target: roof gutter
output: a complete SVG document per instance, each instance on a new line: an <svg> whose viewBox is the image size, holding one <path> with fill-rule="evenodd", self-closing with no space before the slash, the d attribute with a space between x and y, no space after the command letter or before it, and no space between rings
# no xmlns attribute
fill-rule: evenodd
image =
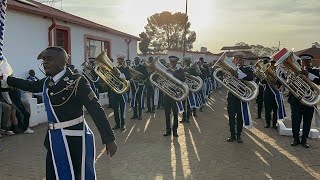
<svg viewBox="0 0 320 180"><path fill-rule="evenodd" d="M48 44L49 48L50 46L54 46L54 37L56 36L54 36L56 24L56 20L53 16L52 19L52 24L53 25L49 26L48 31Z"/></svg>

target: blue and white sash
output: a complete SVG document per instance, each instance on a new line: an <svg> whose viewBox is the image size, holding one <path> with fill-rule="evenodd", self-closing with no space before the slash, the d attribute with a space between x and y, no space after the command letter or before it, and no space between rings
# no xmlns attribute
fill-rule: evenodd
<svg viewBox="0 0 320 180"><path fill-rule="evenodd" d="M184 107L182 101L178 102L176 102L178 109L179 113L183 113L184 111Z"/></svg>
<svg viewBox="0 0 320 180"><path fill-rule="evenodd" d="M191 92L189 92L188 101L191 108L196 107L196 100L195 93Z"/></svg>
<svg viewBox="0 0 320 180"><path fill-rule="evenodd" d="M249 108L249 103L247 102L241 102L241 107L243 122L243 126L247 128L252 128L253 126L252 120Z"/></svg>
<svg viewBox="0 0 320 180"><path fill-rule="evenodd" d="M154 89L153 104L154 106L158 106L159 98L159 92L160 94L159 89L159 88L155 86Z"/></svg>
<svg viewBox="0 0 320 180"><path fill-rule="evenodd" d="M78 136L82 137L82 164L81 180L95 180L96 178L94 163L95 157L95 152L94 135L84 120L83 125L83 130L63 130L65 129L48 130L50 145L51 153L56 179L67 180L74 180L75 178L71 157L67 140L65 135L72 136ZM49 123L58 123L60 122L55 113L50 100L48 93L48 89L46 85L47 78L44 84L43 89L43 97L44 103L46 110Z"/></svg>
<svg viewBox="0 0 320 180"><path fill-rule="evenodd" d="M277 117L278 119L282 119L283 120L286 116L286 114L283 101L283 97L281 93L278 93L280 92L274 89L270 86L268 85L270 84L267 84L271 90L274 95L277 105L278 108L277 113Z"/></svg>

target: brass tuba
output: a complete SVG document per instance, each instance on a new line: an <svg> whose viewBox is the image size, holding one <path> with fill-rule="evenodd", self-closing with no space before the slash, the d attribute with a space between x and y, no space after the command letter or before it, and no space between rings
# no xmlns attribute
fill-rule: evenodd
<svg viewBox="0 0 320 180"><path fill-rule="evenodd" d="M279 91L281 87L281 84L278 83L277 78L275 71L275 67L274 69L271 65L271 63L266 63L265 65L263 60L257 60L259 61L255 64L254 65L254 72L253 72L255 76L259 78L261 80L266 80L268 84L274 88L275 89Z"/></svg>
<svg viewBox="0 0 320 180"><path fill-rule="evenodd" d="M280 57L277 61L275 65L276 67L276 75L279 80L295 97L299 99L301 103L307 106L311 107L317 105L320 99L320 88L306 77L302 72L302 68L301 67L297 61L297 56L293 54L293 51L287 51L285 54ZM284 49L280 51L279 50L278 54L284 51L286 51L286 49Z"/></svg>
<svg viewBox="0 0 320 180"><path fill-rule="evenodd" d="M185 73L186 81L185 81L188 86L190 91L193 92L197 92L201 90L203 85L203 81L200 77L191 75L187 73ZM198 69L201 73L200 69L196 63L197 62L193 62L190 66L196 68L197 73L198 71Z"/></svg>
<svg viewBox="0 0 320 180"><path fill-rule="evenodd" d="M147 63L149 62L145 61L146 66L150 68L150 69L155 71L150 75L150 82L160 89L161 91L176 101L182 101L186 99L189 94L189 92L188 85L185 83L176 78L171 74L167 72L167 68L162 64L160 63L158 59L156 59L151 62L153 63Z"/></svg>
<svg viewBox="0 0 320 180"><path fill-rule="evenodd" d="M82 64L83 68L83 72L89 79L93 81L93 82L98 80L98 77L100 77L114 92L118 94L122 94L128 91L130 86L128 81L119 77L120 72L119 71L112 63L108 57L107 54L107 50L103 50L101 54L96 57L92 65L88 62L86 62Z"/></svg>
<svg viewBox="0 0 320 180"><path fill-rule="evenodd" d="M219 59L217 61L212 67L218 66L218 68L214 71L213 75L215 79L228 89L234 95L242 101L247 102L253 100L257 97L258 93L258 87L256 83L255 82L240 80L237 77L237 73L238 67L237 67L232 63L232 59L226 57L225 53L223 53ZM219 76L218 75L220 71L223 75Z"/></svg>
<svg viewBox="0 0 320 180"><path fill-rule="evenodd" d="M128 65L130 73L132 78L132 80L137 81L141 83L145 82L142 80L142 78L143 74L140 72L134 69L133 67L129 66Z"/></svg>

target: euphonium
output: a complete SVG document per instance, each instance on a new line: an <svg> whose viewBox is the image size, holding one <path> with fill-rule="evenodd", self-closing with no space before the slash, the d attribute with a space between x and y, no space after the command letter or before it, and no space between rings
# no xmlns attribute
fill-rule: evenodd
<svg viewBox="0 0 320 180"><path fill-rule="evenodd" d="M272 67L271 63L264 63L263 60L259 60L254 66L254 75L257 76L260 80L264 80L275 89L279 91L281 86L277 81L277 77L275 73L275 69L276 68Z"/></svg>
<svg viewBox="0 0 320 180"><path fill-rule="evenodd" d="M241 80L236 77L238 68L233 64L231 59L227 58L224 52L222 55L212 67L218 66L218 68L214 71L213 75L215 79L228 89L234 95L238 98L242 100L240 101L248 102L256 98L258 94L258 87L256 83L254 82ZM223 72L221 76L218 76L219 72Z"/></svg>
<svg viewBox="0 0 320 180"><path fill-rule="evenodd" d="M119 74L119 70L115 67L113 65L109 58L108 58L106 50L103 50L101 54L96 57L92 65L90 63L86 63L82 64L84 68L83 72L90 80L95 81L99 78L96 76L98 76L116 93L118 94L122 94L129 90L129 82L120 78L115 74ZM118 73L113 73L116 72Z"/></svg>
<svg viewBox="0 0 320 180"><path fill-rule="evenodd" d="M196 92L200 91L203 85L203 81L200 77L191 75L187 73L185 73L186 81L185 81L188 86L190 91L192 92ZM191 66L192 67L196 68L196 69L198 73L197 67L200 70L196 63L192 63Z"/></svg>
<svg viewBox="0 0 320 180"><path fill-rule="evenodd" d="M301 103L307 106L311 107L317 105L320 99L320 88L306 77L302 72L302 68L301 67L298 63L296 58L292 51L288 51L275 63L276 69L276 75L279 80L295 97L299 99ZM282 50L280 51L284 51L286 50Z"/></svg>
<svg viewBox="0 0 320 180"><path fill-rule="evenodd" d="M150 68L155 71L151 74L150 79L151 83L155 85L157 87L164 93L176 101L182 101L186 99L189 93L188 85L185 83L176 78L170 73L167 72L167 68L156 59L151 63L145 62L146 66Z"/></svg>
<svg viewBox="0 0 320 180"><path fill-rule="evenodd" d="M140 72L136 70L130 66L129 65L129 69L132 79L132 80L140 82L143 82L142 78L143 74Z"/></svg>

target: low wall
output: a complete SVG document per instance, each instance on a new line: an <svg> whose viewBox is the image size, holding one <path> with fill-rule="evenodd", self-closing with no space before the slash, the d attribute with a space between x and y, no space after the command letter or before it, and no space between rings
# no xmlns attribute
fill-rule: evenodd
<svg viewBox="0 0 320 180"><path fill-rule="evenodd" d="M32 94L27 92L23 92L25 93L22 93L22 100L28 102L30 109L30 121L29 126L32 127L37 125L43 123L47 122L47 116L45 108L44 103L37 104L37 100L36 98L32 98ZM102 106L108 105L109 103L108 94L106 93L100 93L99 96L99 101L98 101L101 105ZM84 111L86 111L86 110L84 107Z"/></svg>

